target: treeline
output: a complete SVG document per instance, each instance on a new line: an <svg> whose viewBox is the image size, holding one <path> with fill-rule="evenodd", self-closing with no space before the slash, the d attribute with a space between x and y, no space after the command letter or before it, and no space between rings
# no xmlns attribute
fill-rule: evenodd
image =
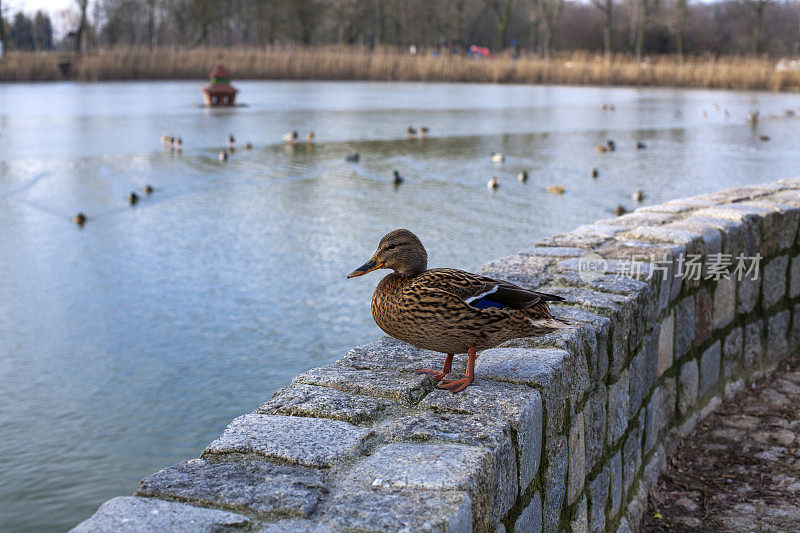
<svg viewBox="0 0 800 533"><path fill-rule="evenodd" d="M685 0L233 0L75 0L75 6L64 23L73 30L54 44L51 19L45 13L7 15L0 27L7 48L27 50L67 49L82 50L122 46L239 46L352 44L370 47L381 45L415 46L421 49L460 50L473 44L497 50L511 48L547 56L556 51L583 51L634 54L637 58L647 54L735 55L756 54L784 56L797 54L800 37L800 3L796 1L756 0L728 0L689 3Z"/></svg>

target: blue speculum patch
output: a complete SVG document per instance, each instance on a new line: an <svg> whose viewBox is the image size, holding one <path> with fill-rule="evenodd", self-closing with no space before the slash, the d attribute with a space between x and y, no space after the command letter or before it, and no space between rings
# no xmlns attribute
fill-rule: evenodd
<svg viewBox="0 0 800 533"><path fill-rule="evenodd" d="M502 309L508 307L501 303L492 300L488 298L482 298L477 300L470 303L473 307L481 309L496 308L500 308Z"/></svg>

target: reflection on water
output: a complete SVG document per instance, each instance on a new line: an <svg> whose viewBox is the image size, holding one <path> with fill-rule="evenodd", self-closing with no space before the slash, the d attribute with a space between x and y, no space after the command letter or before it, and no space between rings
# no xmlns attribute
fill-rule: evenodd
<svg viewBox="0 0 800 533"><path fill-rule="evenodd" d="M0 86L0 448L0 527L4 531L66 529L92 513L100 501L134 491L141 476L198 453L234 417L256 407L300 371L332 362L352 346L378 337L367 306L379 274L347 281L345 275L369 257L383 233L402 226L415 230L428 248L431 266L455 266L469 269L532 244L538 238L608 216L617 204L636 207L629 194L641 188L647 203L796 174L800 157L795 145L800 122L783 114L798 103L795 97L764 93L430 84L239 82L244 108L210 111L198 107L200 81L84 84L8 84ZM316 131L317 145L288 148L277 143L285 130ZM225 164L216 160L229 132L256 145L254 151L237 150ZM158 139L167 131L185 140L181 155L162 150ZM406 126L429 126L430 137L408 140ZM612 137L618 151L600 156L592 148ZM80 210L90 218L82 230L69 221ZM753 127L745 121L752 108L765 117ZM407 179L397 190L390 183L395 168ZM500 168L487 157L496 150L507 155ZM143 199L133 208L124 199L135 190ZM563 185L564 196L545 193L548 185ZM344 155L361 152L360 164L345 163ZM492 193L484 184L495 175L501 186ZM532 177L523 185L514 178L524 168ZM151 197L140 193L146 183L156 187ZM617 111L601 111L602 102L614 102ZM600 169L597 181L587 177L592 167ZM645 151L633 148L637 139L648 143ZM731 116L712 110L715 102ZM759 143L762 132L773 140Z"/></svg>

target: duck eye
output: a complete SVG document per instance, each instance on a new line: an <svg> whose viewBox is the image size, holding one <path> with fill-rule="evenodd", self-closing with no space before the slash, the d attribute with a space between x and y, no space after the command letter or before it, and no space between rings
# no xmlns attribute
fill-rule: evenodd
<svg viewBox="0 0 800 533"><path fill-rule="evenodd" d="M394 244L391 244L387 246L387 250L388 248L389 250L393 249L398 245Z"/></svg>

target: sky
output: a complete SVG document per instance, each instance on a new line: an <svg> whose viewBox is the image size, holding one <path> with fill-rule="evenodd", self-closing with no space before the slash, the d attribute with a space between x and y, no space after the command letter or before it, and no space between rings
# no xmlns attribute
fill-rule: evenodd
<svg viewBox="0 0 800 533"><path fill-rule="evenodd" d="M8 13L14 13L21 10L27 13L34 13L40 9L48 13L52 16L63 9L75 6L74 0L2 0L3 10Z"/></svg>

